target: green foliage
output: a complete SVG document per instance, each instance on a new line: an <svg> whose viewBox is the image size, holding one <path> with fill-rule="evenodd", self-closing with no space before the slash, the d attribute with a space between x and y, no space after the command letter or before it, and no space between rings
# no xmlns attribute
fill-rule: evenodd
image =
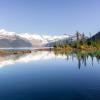
<svg viewBox="0 0 100 100"><path fill-rule="evenodd" d="M76 33L77 40L76 43L76 48L78 49L80 45L80 44L79 41L80 43L79 38L79 34L81 33L77 32Z"/></svg>
<svg viewBox="0 0 100 100"><path fill-rule="evenodd" d="M78 32L76 32L76 40L77 38L76 42L73 42L73 41L70 43L68 43L67 39L65 44L56 44L55 43L54 48L64 49L68 48L77 49L90 50L99 49L100 51L100 40L95 40L97 39L93 40L86 40L84 34L85 33L81 34ZM81 36L81 40L80 37L79 36Z"/></svg>
<svg viewBox="0 0 100 100"><path fill-rule="evenodd" d="M90 46L91 45L91 41L87 41L87 45Z"/></svg>

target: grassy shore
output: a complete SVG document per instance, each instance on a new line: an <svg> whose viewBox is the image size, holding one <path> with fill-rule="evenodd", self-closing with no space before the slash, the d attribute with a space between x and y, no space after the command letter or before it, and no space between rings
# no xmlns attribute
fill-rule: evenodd
<svg viewBox="0 0 100 100"><path fill-rule="evenodd" d="M16 54L20 54L31 53L31 50L0 50L0 55L7 55Z"/></svg>
<svg viewBox="0 0 100 100"><path fill-rule="evenodd" d="M78 41L74 42L73 42L69 44L68 43L64 44L60 44L54 45L54 50L63 51L77 51L79 50L88 51L86 52L91 51L95 51L100 50L100 41L86 41L84 42L80 41L76 42Z"/></svg>
<svg viewBox="0 0 100 100"><path fill-rule="evenodd" d="M55 47L51 50L64 52L69 51L88 51L86 52L91 51L91 52L94 51L100 51L100 48L98 48L91 46L81 46L80 48L76 48L69 46L67 47Z"/></svg>

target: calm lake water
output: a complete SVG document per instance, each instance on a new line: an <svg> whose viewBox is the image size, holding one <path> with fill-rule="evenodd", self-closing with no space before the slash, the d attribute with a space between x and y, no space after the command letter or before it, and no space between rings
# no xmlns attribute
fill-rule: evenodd
<svg viewBox="0 0 100 100"><path fill-rule="evenodd" d="M21 55L20 55L0 56L0 100L76 100L99 100L100 98L100 56L93 54L84 54L84 51L81 55L81 53L70 53L72 54L62 53L63 54L45 51L38 51L36 52L32 52L31 54Z"/></svg>

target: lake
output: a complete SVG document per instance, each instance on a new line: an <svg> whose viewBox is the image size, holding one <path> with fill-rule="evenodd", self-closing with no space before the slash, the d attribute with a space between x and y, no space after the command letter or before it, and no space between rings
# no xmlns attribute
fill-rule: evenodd
<svg viewBox="0 0 100 100"><path fill-rule="evenodd" d="M100 98L100 55L97 54L99 53L91 53L87 54L83 52L81 53L75 53L77 52L71 53L64 53L45 51L33 51L33 52L29 54L19 55L19 54L7 56L0 56L0 100L76 100L99 100Z"/></svg>

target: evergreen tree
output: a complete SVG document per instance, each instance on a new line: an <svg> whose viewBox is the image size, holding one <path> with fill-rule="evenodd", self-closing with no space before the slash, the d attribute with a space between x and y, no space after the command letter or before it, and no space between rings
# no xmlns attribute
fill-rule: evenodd
<svg viewBox="0 0 100 100"><path fill-rule="evenodd" d="M76 47L79 48L79 37L80 33L78 32L76 32L76 40L77 38L76 43Z"/></svg>

